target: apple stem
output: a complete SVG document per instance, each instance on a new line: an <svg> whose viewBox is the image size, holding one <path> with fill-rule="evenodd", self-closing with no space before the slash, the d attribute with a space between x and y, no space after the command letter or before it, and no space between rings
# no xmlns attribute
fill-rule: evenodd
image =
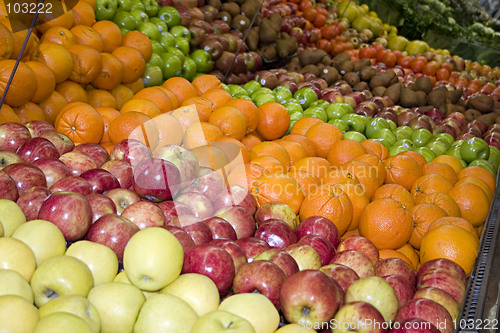
<svg viewBox="0 0 500 333"><path fill-rule="evenodd" d="M303 307L302 310L302 316L305 317L309 317L310 311L311 311L310 307Z"/></svg>
<svg viewBox="0 0 500 333"><path fill-rule="evenodd" d="M58 297L59 295L53 290L48 290L44 292L45 296L49 298L49 299L53 299Z"/></svg>

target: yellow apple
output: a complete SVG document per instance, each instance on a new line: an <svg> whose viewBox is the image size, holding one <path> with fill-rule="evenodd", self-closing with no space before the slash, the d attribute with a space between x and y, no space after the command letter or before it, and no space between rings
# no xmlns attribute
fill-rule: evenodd
<svg viewBox="0 0 500 333"><path fill-rule="evenodd" d="M101 328L99 313L93 304L85 297L77 295L64 295L51 300L39 308L39 315L40 319L56 312L65 312L74 314L84 320L94 333L99 333Z"/></svg>
<svg viewBox="0 0 500 333"><path fill-rule="evenodd" d="M4 232L4 237L10 237L17 227L26 222L26 218L23 212L16 202L10 200L4 199L0 199L0 222L3 226Z"/></svg>
<svg viewBox="0 0 500 333"><path fill-rule="evenodd" d="M198 317L196 313L191 306L181 299L173 295L167 294L158 294L150 297L144 304L140 312L134 327L134 333L148 333L152 332L159 333L168 333L172 332L181 333L190 333L191 329Z"/></svg>
<svg viewBox="0 0 500 333"><path fill-rule="evenodd" d="M108 282L95 287L89 292L88 299L96 308L99 314L101 322L101 333L120 333L133 332L134 325L139 312L145 301L145 297L141 291L134 285L120 282Z"/></svg>
<svg viewBox="0 0 500 333"><path fill-rule="evenodd" d="M244 293L232 295L221 302L218 309L230 312L240 316L248 320L254 328L256 333L272 333L276 331L279 326L280 318L278 311L271 301L264 295L256 293Z"/></svg>
<svg viewBox="0 0 500 333"><path fill-rule="evenodd" d="M32 250L35 256L37 265L38 266L45 260L52 257L65 254L66 248L66 241L60 229L54 224L45 220L33 220L22 224L16 229L12 235L12 237L20 240L27 244Z"/></svg>
<svg viewBox="0 0 500 333"><path fill-rule="evenodd" d="M71 256L61 255L45 260L36 270L33 274L30 284L34 294L35 304L40 307L52 299L65 295L78 295L86 297L94 285L93 277L91 272L87 265L82 261Z"/></svg>
<svg viewBox="0 0 500 333"><path fill-rule="evenodd" d="M33 252L30 247L20 240L10 237L0 237L0 267L6 269L10 269L18 272L26 281L30 281L31 278L36 268L36 260Z"/></svg>
<svg viewBox="0 0 500 333"><path fill-rule="evenodd" d="M132 284L123 270L121 272L117 274L115 278L114 277L113 282L120 282L130 284ZM152 292L146 291L142 291L146 299L153 295L157 294L159 292L157 291Z"/></svg>
<svg viewBox="0 0 500 333"><path fill-rule="evenodd" d="M33 293L31 288L28 282L17 272L13 270L7 269L0 269L0 295L17 295L25 298L28 302L33 303Z"/></svg>
<svg viewBox="0 0 500 333"><path fill-rule="evenodd" d="M171 294L180 298L190 305L197 314L199 316L217 309L219 305L220 301L219 293L216 285L211 279L203 275L195 273L189 273L181 275L174 281L161 290L160 293L166 293Z"/></svg>
<svg viewBox="0 0 500 333"><path fill-rule="evenodd" d="M21 296L15 295L4 295L0 297L0 332L30 333L32 333L35 326L38 320L38 310L34 305Z"/></svg>
<svg viewBox="0 0 500 333"><path fill-rule="evenodd" d="M37 323L32 333L65 333L69 332L74 333L94 333L91 327L80 317L74 314L67 312L54 312L40 319Z"/></svg>
<svg viewBox="0 0 500 333"><path fill-rule="evenodd" d="M3 237L4 235L4 230L3 225L0 220L0 237Z"/></svg>
<svg viewBox="0 0 500 333"><path fill-rule="evenodd" d="M96 286L103 283L112 282L118 272L119 265L117 255L108 247L104 245L86 240L80 240L70 245L65 254L79 259L86 263L93 275L94 279L94 285Z"/></svg>
<svg viewBox="0 0 500 333"><path fill-rule="evenodd" d="M255 333L255 329L249 321L238 315L226 311L216 310L207 313L199 317L192 327L191 333Z"/></svg>
<svg viewBox="0 0 500 333"><path fill-rule="evenodd" d="M316 330L311 329L299 324L295 323L291 323L284 326L278 329L275 333L316 333Z"/></svg>
<svg viewBox="0 0 500 333"><path fill-rule="evenodd" d="M173 281L180 275L182 268L184 255L182 247L177 238L165 229L158 227L150 227L141 230L133 235L129 241L124 251L123 260L124 271L131 282L141 290L150 291L158 291Z"/></svg>

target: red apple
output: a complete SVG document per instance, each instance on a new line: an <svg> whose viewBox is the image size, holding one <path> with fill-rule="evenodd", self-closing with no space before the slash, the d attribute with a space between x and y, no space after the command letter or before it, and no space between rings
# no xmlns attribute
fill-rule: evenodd
<svg viewBox="0 0 500 333"><path fill-rule="evenodd" d="M297 238L299 239L306 235L311 235L320 236L325 238L331 242L334 247L338 246L340 242L340 236L337 228L333 222L326 218L319 216L313 216L305 219L301 221L295 232L296 232Z"/></svg>
<svg viewBox="0 0 500 333"><path fill-rule="evenodd" d="M277 219L270 219L272 220L267 220L256 229L254 236L255 237L264 241L272 248L283 249L292 244L297 242L296 236L294 232L289 225L282 221Z"/></svg>
<svg viewBox="0 0 500 333"><path fill-rule="evenodd" d="M48 131L40 134L39 137L41 137L51 141L58 151L60 155L62 155L73 150L75 146L73 142L69 137L64 134L54 131Z"/></svg>
<svg viewBox="0 0 500 333"><path fill-rule="evenodd" d="M121 188L130 189L133 185L133 169L129 162L122 160L111 160L104 163L101 167L101 169L108 171L116 177L119 182Z"/></svg>
<svg viewBox="0 0 500 333"><path fill-rule="evenodd" d="M38 159L49 158L59 158L60 155L55 146L48 140L44 138L38 137L34 137L22 144L16 152L23 160L32 163Z"/></svg>
<svg viewBox="0 0 500 333"><path fill-rule="evenodd" d="M375 268L372 262L367 256L360 252L352 250L347 250L345 251L337 252L334 256L330 262L330 264L339 264L344 265L353 269L358 275L360 279L369 276L375 275Z"/></svg>
<svg viewBox="0 0 500 333"><path fill-rule="evenodd" d="M350 236L341 241L336 250L339 252L346 250L352 250L360 252L364 254L371 260L374 265L378 262L379 258L379 252L372 242L366 238L361 236Z"/></svg>
<svg viewBox="0 0 500 333"><path fill-rule="evenodd" d="M213 202L216 198L218 196L225 191L225 185L224 181L222 177L219 173L215 171L210 168L201 166L199 168L198 177L187 187L183 188L182 192L193 192L203 194Z"/></svg>
<svg viewBox="0 0 500 333"><path fill-rule="evenodd" d="M457 276L445 269L442 268L428 269L424 274L422 274L418 277L417 284L417 289L424 288L433 287L438 288L449 293L460 304L462 304L464 299L466 290L466 286L464 282Z"/></svg>
<svg viewBox="0 0 500 333"><path fill-rule="evenodd" d="M356 301L347 303L341 306L333 318L331 330L332 332L349 331L363 333L373 332L374 333L385 333L388 331L389 323L385 322L384 318L378 309L369 303L362 301Z"/></svg>
<svg viewBox="0 0 500 333"><path fill-rule="evenodd" d="M213 239L220 239L218 238L236 240L237 238L236 233L234 229L231 224L224 219L216 216L213 216L202 221L210 228L212 236Z"/></svg>
<svg viewBox="0 0 500 333"><path fill-rule="evenodd" d="M61 161L57 158L47 158L41 159L36 160L33 164L37 167L44 173L46 180L48 189L49 188L58 181L63 178L71 175L71 172L67 166Z"/></svg>
<svg viewBox="0 0 500 333"><path fill-rule="evenodd" d="M441 333L434 325L427 321L419 318L409 318L404 320L394 325L398 327L393 327L388 333Z"/></svg>
<svg viewBox="0 0 500 333"><path fill-rule="evenodd" d="M193 213L192 209L188 206L182 203L171 200L161 202L157 204L163 212L165 217L165 223L167 223L174 217L182 216L187 215L193 215Z"/></svg>
<svg viewBox="0 0 500 333"><path fill-rule="evenodd" d="M25 162L17 153L7 150L4 150L0 151L0 170L1 170L6 166L10 164L16 163Z"/></svg>
<svg viewBox="0 0 500 333"><path fill-rule="evenodd" d="M86 196L86 197L91 207L92 211L92 224L96 221L101 217L105 215L112 214L116 214L116 206L112 200L108 197L102 194L92 193Z"/></svg>
<svg viewBox="0 0 500 333"><path fill-rule="evenodd" d="M422 299L416 299L410 300L407 304L400 308L396 316L395 321L400 323L406 319L415 318L419 318L431 323L442 333L450 333L454 332L454 328L452 318L446 309L438 303L429 299L420 298Z"/></svg>
<svg viewBox="0 0 500 333"><path fill-rule="evenodd" d="M59 158L70 170L73 175L78 176L84 172L88 170L97 168L97 166L93 159L88 155L81 152L75 151L71 151L61 155Z"/></svg>
<svg viewBox="0 0 500 333"><path fill-rule="evenodd" d="M300 244L305 244L310 246L316 250L320 257L322 266L327 265L336 253L335 247L325 238L320 236L310 235L305 235L297 242Z"/></svg>
<svg viewBox="0 0 500 333"><path fill-rule="evenodd" d="M0 199L5 199L13 201L17 201L18 197L19 199L19 194L17 189L16 184L12 178L6 173L2 170L0 170Z"/></svg>
<svg viewBox="0 0 500 333"><path fill-rule="evenodd" d="M196 156L193 152L182 147L177 145L172 144L168 144L161 147L155 151L153 157L162 159L172 163L176 166L180 173L180 188L184 188L190 186L193 182L198 177L199 171L199 165L198 160Z"/></svg>
<svg viewBox="0 0 500 333"><path fill-rule="evenodd" d="M16 152L19 147L30 139L31 139L31 135L28 129L23 125L18 123L12 122L9 122L0 124L0 150L6 150Z"/></svg>
<svg viewBox="0 0 500 333"><path fill-rule="evenodd" d="M27 221L34 220L38 217L39 210L43 202L50 196L51 192L47 188L43 187L32 187L24 192L20 195L16 202L23 212L25 216Z"/></svg>
<svg viewBox="0 0 500 333"><path fill-rule="evenodd" d="M260 239L253 237L248 237L244 238L240 238L235 241L242 249L245 253L248 262L252 262L255 257L266 250L270 249L270 246L264 241Z"/></svg>
<svg viewBox="0 0 500 333"><path fill-rule="evenodd" d="M97 168L95 169L91 169L84 172L79 176L86 180L90 183L92 192L101 194L108 191L116 188L120 188L120 184L117 178L110 172L106 170Z"/></svg>
<svg viewBox="0 0 500 333"><path fill-rule="evenodd" d="M375 275L382 277L389 275L399 275L407 279L407 280L411 285L415 286L416 282L416 277L415 272L406 262L399 258L385 258L379 260L375 266Z"/></svg>
<svg viewBox="0 0 500 333"><path fill-rule="evenodd" d="M90 241L102 244L107 246L114 251L120 262L123 258L123 252L130 239L139 229L138 227L126 218L113 214L108 214L101 217L91 225L87 233L86 239Z"/></svg>
<svg viewBox="0 0 500 333"><path fill-rule="evenodd" d="M124 160L130 163L132 167L136 166L141 162L152 157L151 151L149 149L146 145L139 141L134 139L127 139L119 142L114 146L110 152L110 160Z"/></svg>
<svg viewBox="0 0 500 333"><path fill-rule="evenodd" d="M184 230L182 228L170 225L164 225L163 228L167 230L173 234L177 239L181 245L184 253L191 247L195 245L194 241L193 240L189 234Z"/></svg>
<svg viewBox="0 0 500 333"><path fill-rule="evenodd" d="M350 285L354 282L360 278L353 269L341 264L329 264L320 268L321 271L333 279L338 282L344 292L345 292Z"/></svg>
<svg viewBox="0 0 500 333"><path fill-rule="evenodd" d="M121 215L129 220L133 223L137 225L139 229L143 229L149 227L157 227L165 225L165 218L161 209L155 204L151 202L145 201L138 201L128 206L122 211Z"/></svg>
<svg viewBox="0 0 500 333"><path fill-rule="evenodd" d="M244 208L240 206L236 206L232 207L224 208L215 213L215 216L221 217L227 221L232 225L235 230L238 239L250 237L254 235L256 228L255 221L252 215Z"/></svg>
<svg viewBox="0 0 500 333"><path fill-rule="evenodd" d="M240 206L244 208L253 216L257 210L257 203L255 197L245 188L241 186L237 185L230 185L227 189L222 191L216 198L214 202L214 209L217 211L223 208L227 207L236 206Z"/></svg>
<svg viewBox="0 0 500 333"><path fill-rule="evenodd" d="M180 179L180 175L179 171L175 165L165 160L154 158L150 158L144 160L137 165L134 170L133 187L136 193L141 197L155 202L159 202L172 199L179 189Z"/></svg>
<svg viewBox="0 0 500 333"><path fill-rule="evenodd" d="M212 240L212 236L210 228L202 221L199 222L187 225L181 228L184 230L190 235L196 245L205 244L211 241Z"/></svg>
<svg viewBox="0 0 500 333"><path fill-rule="evenodd" d="M262 204L257 210L255 214L255 219L258 226L260 226L264 222L269 219L276 219L281 220L287 224L292 230L296 230L298 221L298 217L293 210L288 204L280 202L274 201Z"/></svg>
<svg viewBox="0 0 500 333"><path fill-rule="evenodd" d="M54 184L49 188L52 193L63 191L66 191L78 193L84 196L93 193L91 184L86 180L78 176L70 175L61 179Z"/></svg>
<svg viewBox="0 0 500 333"><path fill-rule="evenodd" d="M389 275L381 277L388 282L392 287L396 295L398 302L400 308L406 304L406 303L412 299L415 292L415 287L408 282L407 279L399 275Z"/></svg>
<svg viewBox="0 0 500 333"><path fill-rule="evenodd" d="M186 192L176 196L175 201L186 205L192 209L193 215L202 219L205 219L209 217L213 216L214 211L212 203L209 198L202 194L194 192Z"/></svg>
<svg viewBox="0 0 500 333"><path fill-rule="evenodd" d="M247 258L245 253L241 247L234 241L229 239L214 239L208 243L221 247L229 253L233 260L234 265L236 273L240 267L247 262Z"/></svg>
<svg viewBox="0 0 500 333"><path fill-rule="evenodd" d="M92 213L90 205L88 201L83 195L72 192L57 192L51 194L43 203L38 214L38 218L52 222L61 230L66 240L66 241L73 242L82 239L86 234L92 223Z"/></svg>
<svg viewBox="0 0 500 333"><path fill-rule="evenodd" d="M76 151L81 152L86 154L92 158L96 164L99 169L103 164L107 162L109 158L109 154L105 148L99 144L95 143L83 143L78 145L72 150Z"/></svg>
<svg viewBox="0 0 500 333"><path fill-rule="evenodd" d="M450 273L454 273L461 278L464 283L467 281L467 275L461 266L452 261L448 259L442 258L431 260L422 264L417 272L417 279L419 279L421 275L425 274L427 270L438 268L447 269Z"/></svg>
<svg viewBox="0 0 500 333"><path fill-rule="evenodd" d="M413 297L414 299L423 298L431 299L446 308L446 309L451 316L453 320L456 320L460 314L461 304L456 301L450 294L443 290L438 288L432 287L417 289Z"/></svg>
<svg viewBox="0 0 500 333"><path fill-rule="evenodd" d="M47 187L47 184L45 176L42 171L31 163L19 162L21 163L16 163L10 164L3 168L2 170L6 173L12 178L16 185L19 195L20 195L29 188L37 186L40 187Z"/></svg>
<svg viewBox="0 0 500 333"><path fill-rule="evenodd" d="M273 248L275 249L270 249L266 250L255 257L253 261L266 260L272 262L282 269L286 276L289 277L299 271L299 268L296 261L290 254L285 251L279 249Z"/></svg>
<svg viewBox="0 0 500 333"><path fill-rule="evenodd" d="M25 124L26 127L29 131L32 137L37 137L43 133L46 132L51 131L55 131L55 129L53 125L47 121L41 120L31 120Z"/></svg>
<svg viewBox="0 0 500 333"><path fill-rule="evenodd" d="M140 202L140 197L134 192L130 190L121 188L119 189L114 189L109 191L104 194L112 200L115 204L118 215L121 215L124 209L136 202Z"/></svg>

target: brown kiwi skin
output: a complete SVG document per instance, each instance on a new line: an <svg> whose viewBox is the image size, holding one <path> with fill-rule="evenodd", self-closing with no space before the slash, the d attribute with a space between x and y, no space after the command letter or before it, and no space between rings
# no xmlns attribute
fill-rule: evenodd
<svg viewBox="0 0 500 333"><path fill-rule="evenodd" d="M494 107L495 102L492 96L484 95L478 95L476 96L470 97L467 101L466 106L477 110L484 114L492 111Z"/></svg>
<svg viewBox="0 0 500 333"><path fill-rule="evenodd" d="M327 54L324 50L316 49L306 49L301 52L298 56L300 64L304 66L311 64L316 64L320 63Z"/></svg>
<svg viewBox="0 0 500 333"><path fill-rule="evenodd" d="M400 100L401 91L404 85L403 84L399 82L390 86L385 90L384 95L388 96L395 104L398 104Z"/></svg>
<svg viewBox="0 0 500 333"><path fill-rule="evenodd" d="M373 96L384 96L387 88L386 88L383 86L378 86L372 89Z"/></svg>
<svg viewBox="0 0 500 333"><path fill-rule="evenodd" d="M379 86L388 87L390 83L390 79L387 77L386 77L379 74L374 76L370 79L369 84L370 88L373 89Z"/></svg>
<svg viewBox="0 0 500 333"><path fill-rule="evenodd" d="M311 73L315 75L317 78L320 74L320 71L317 65L310 64L305 66L300 69L299 73Z"/></svg>
<svg viewBox="0 0 500 333"><path fill-rule="evenodd" d="M404 107L409 108L418 106L419 100L417 93L411 89L407 87L404 87L401 92L399 104Z"/></svg>
<svg viewBox="0 0 500 333"><path fill-rule="evenodd" d="M347 72L343 77L344 80L352 87L358 83L360 82L360 80L359 75L355 72Z"/></svg>
<svg viewBox="0 0 500 333"><path fill-rule="evenodd" d="M353 86L352 85L353 91L359 91L368 90L369 88L368 83L364 81L360 81Z"/></svg>
<svg viewBox="0 0 500 333"><path fill-rule="evenodd" d="M232 17L236 16L236 15L240 14L241 10L239 5L235 2L225 2L221 5L220 10L220 11L224 11L228 12L231 16Z"/></svg>
<svg viewBox="0 0 500 333"><path fill-rule="evenodd" d="M464 113L465 118L467 122L470 122L475 119L482 115L478 110L472 109L467 109Z"/></svg>
<svg viewBox="0 0 500 333"><path fill-rule="evenodd" d="M476 118L476 119L484 124L487 128L494 124L496 121L497 115L494 113L486 113L488 114L483 114Z"/></svg>
<svg viewBox="0 0 500 333"><path fill-rule="evenodd" d="M365 66L359 71L360 79L363 81L367 82L371 80L376 74L376 72L373 68L369 66Z"/></svg>

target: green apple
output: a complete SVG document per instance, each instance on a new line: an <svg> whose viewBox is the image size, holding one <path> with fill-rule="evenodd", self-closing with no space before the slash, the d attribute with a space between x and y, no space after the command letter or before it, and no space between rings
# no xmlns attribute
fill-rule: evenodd
<svg viewBox="0 0 500 333"><path fill-rule="evenodd" d="M397 128L397 124L393 121L389 119L386 119L387 124L389 125L389 129L394 132Z"/></svg>
<svg viewBox="0 0 500 333"><path fill-rule="evenodd" d="M435 135L434 134L434 139L438 139L443 141L447 143L449 148L450 145L451 146L452 143L456 141L455 140L454 138L451 134L445 133L439 133Z"/></svg>
<svg viewBox="0 0 500 333"><path fill-rule="evenodd" d="M48 302L39 308L39 315L40 319L50 315L53 313L62 312L70 313L79 317L84 320L87 325L91 328L92 332L99 333L101 329L101 322L99 314L95 306L85 297L77 295L63 295Z"/></svg>
<svg viewBox="0 0 500 333"><path fill-rule="evenodd" d="M165 50L166 50L166 54L168 54L168 56L174 55L178 57L181 61L183 64L186 58L182 51L177 48L174 46L164 46ZM162 58L165 61L163 54L162 55L161 54ZM175 41L175 38L174 39Z"/></svg>
<svg viewBox="0 0 500 333"><path fill-rule="evenodd" d="M248 96L248 94L246 90L239 85L233 84L229 84L226 86L228 86L230 94L234 97L235 95L239 95L243 94Z"/></svg>
<svg viewBox="0 0 500 333"><path fill-rule="evenodd" d="M96 2L95 17L97 21L107 20L111 20L115 14L116 10L117 10L118 4L117 0L96 0Z"/></svg>
<svg viewBox="0 0 500 333"><path fill-rule="evenodd" d="M416 148L412 150L420 154L425 158L427 162L431 162L436 156L436 154L432 150L427 147L416 147Z"/></svg>
<svg viewBox="0 0 500 333"><path fill-rule="evenodd" d="M252 98L252 100L256 105L257 106L270 102L276 102L276 98L275 98L274 94L270 93L259 93L261 94L256 94L254 98ZM252 94L253 95L256 93Z"/></svg>
<svg viewBox="0 0 500 333"><path fill-rule="evenodd" d="M157 1L155 0L141 0L141 1L144 5L146 12L150 18L151 17L157 16L157 15L159 11L159 5Z"/></svg>
<svg viewBox="0 0 500 333"><path fill-rule="evenodd" d="M222 310L241 316L250 322L254 328L256 333L274 333L278 328L280 321L280 315L276 308L270 300L262 294L256 293L243 293L229 296L220 303L218 310Z"/></svg>
<svg viewBox="0 0 500 333"><path fill-rule="evenodd" d="M0 269L0 296L7 295L17 295L22 297L32 304L33 302L33 293L29 284L19 273L13 270L9 269Z"/></svg>
<svg viewBox="0 0 500 333"><path fill-rule="evenodd" d="M290 97L283 100L281 104L283 104L285 106L289 104L296 104L300 105L299 101L296 99L292 97ZM262 87L265 89L269 89L270 88ZM303 109L302 110L303 112Z"/></svg>
<svg viewBox="0 0 500 333"><path fill-rule="evenodd" d="M452 146L444 153L447 155L453 156L457 158L462 160L461 154L460 151L460 146L458 145L454 145L456 146Z"/></svg>
<svg viewBox="0 0 500 333"><path fill-rule="evenodd" d="M34 253L29 246L20 240L10 237L0 237L0 267L4 269L9 269L15 271L21 275L26 281L30 281L36 269L36 261Z"/></svg>
<svg viewBox="0 0 500 333"><path fill-rule="evenodd" d="M349 127L347 123L341 119L333 118L328 121L328 123L333 125L340 129L344 134L349 131ZM345 139L345 134L344 137ZM357 133L356 131L355 133Z"/></svg>
<svg viewBox="0 0 500 333"><path fill-rule="evenodd" d="M371 139L385 139L389 144L391 147L396 141L396 137L392 131L390 129L386 128L382 128L373 132Z"/></svg>
<svg viewBox="0 0 500 333"><path fill-rule="evenodd" d="M26 218L23 212L19 206L13 201L5 199L0 199L0 222L3 227L5 237L10 237L18 227L22 224L26 222Z"/></svg>
<svg viewBox="0 0 500 333"><path fill-rule="evenodd" d="M66 242L64 236L58 227L54 224L45 220L32 220L21 225L16 229L12 235L12 237L22 241L30 247L34 254L36 261L36 265L38 266L47 259L56 256L63 255L66 250Z"/></svg>
<svg viewBox="0 0 500 333"><path fill-rule="evenodd" d="M142 77L142 81L144 82L144 86L147 87L158 86L163 84L164 80L163 81L163 76L164 76L162 68L150 64L146 64Z"/></svg>
<svg viewBox="0 0 500 333"><path fill-rule="evenodd" d="M389 154L390 156L394 156L402 152L410 150L407 146L401 145L397 145L395 144L389 148Z"/></svg>
<svg viewBox="0 0 500 333"><path fill-rule="evenodd" d="M336 102L334 103L330 103L326 108L326 112L329 120L330 119L341 119L345 114L352 113L354 112L352 107L349 104L345 103Z"/></svg>
<svg viewBox="0 0 500 333"><path fill-rule="evenodd" d="M448 143L442 139L437 139L431 138L431 140L424 146L430 148L436 155L437 156L445 154L449 147Z"/></svg>
<svg viewBox="0 0 500 333"><path fill-rule="evenodd" d="M154 40L159 40L161 35L159 28L154 23L147 21L149 22L143 22L138 25L136 29L137 30L143 33L151 39Z"/></svg>
<svg viewBox="0 0 500 333"><path fill-rule="evenodd" d="M263 86L257 81L255 80L251 80L249 81L243 85L243 89L245 89L250 96L251 98L252 93Z"/></svg>
<svg viewBox="0 0 500 333"><path fill-rule="evenodd" d="M328 122L328 118L326 112L323 108L319 107L310 107L310 106L306 108L303 113L304 117L312 117L317 118L324 122Z"/></svg>
<svg viewBox="0 0 500 333"><path fill-rule="evenodd" d="M213 62L210 54L205 50L201 49L197 49L190 54L189 57L195 61L197 68L198 72L206 73L210 72L213 68ZM188 45L188 51L189 49L189 43ZM244 91L242 87L241 89Z"/></svg>
<svg viewBox="0 0 500 333"><path fill-rule="evenodd" d="M145 297L140 289L131 284L116 282L110 282L94 287L89 293L87 298L97 308L101 322L101 333L122 332L133 332L134 325L140 310L145 301Z"/></svg>
<svg viewBox="0 0 500 333"><path fill-rule="evenodd" d="M191 34L188 28L181 25L177 25L170 28L169 32L175 37L183 38L184 39L188 42L189 42L191 38Z"/></svg>
<svg viewBox="0 0 500 333"><path fill-rule="evenodd" d="M133 2L133 0L117 0L117 7L116 11L128 11L132 10Z"/></svg>
<svg viewBox="0 0 500 333"><path fill-rule="evenodd" d="M167 33L168 33L168 27L167 25L164 21L157 17L150 17L149 22L155 24L158 29L160 32L160 34Z"/></svg>
<svg viewBox="0 0 500 333"><path fill-rule="evenodd" d="M64 333L68 332L81 333L95 333L96 331L91 328L82 318L72 313L66 312L54 312L40 319L37 323L33 331L35 333Z"/></svg>
<svg viewBox="0 0 500 333"><path fill-rule="evenodd" d="M177 238L165 229L158 227L150 227L139 231L131 237L124 251L123 260L123 264L124 270L132 284L143 290L150 291L156 291L161 289L176 279L181 273L183 262L183 249Z"/></svg>
<svg viewBox="0 0 500 333"><path fill-rule="evenodd" d="M281 103L287 99L293 97L293 95L289 88L285 86L279 86L273 89L274 96L275 95L277 102Z"/></svg>
<svg viewBox="0 0 500 333"><path fill-rule="evenodd" d="M478 166L487 170L492 174L495 176L496 176L497 170L495 169L494 168L492 164L486 160L482 159L477 159L472 161L467 165L470 166Z"/></svg>
<svg viewBox="0 0 500 333"><path fill-rule="evenodd" d="M428 141L433 137L432 133L428 130L424 128L420 128L413 131L410 138L413 142L416 147L422 147L426 145Z"/></svg>
<svg viewBox="0 0 500 333"><path fill-rule="evenodd" d="M392 145L387 139L383 138L372 138L372 140L382 143L387 149L390 149Z"/></svg>
<svg viewBox="0 0 500 333"><path fill-rule="evenodd" d="M161 20L165 22L169 29L180 24L181 20L180 14L176 8L171 6L164 6L159 9L159 11L157 17L161 19Z"/></svg>
<svg viewBox="0 0 500 333"><path fill-rule="evenodd" d="M365 132L365 136L369 139L373 138L374 133L378 130L381 129L389 129L390 127L386 119L378 117L376 118L372 118L370 122L366 125Z"/></svg>
<svg viewBox="0 0 500 333"><path fill-rule="evenodd" d="M327 101L322 99L318 99L318 100L312 103L311 103L309 107L321 107L325 109L331 104Z"/></svg>
<svg viewBox="0 0 500 333"><path fill-rule="evenodd" d="M86 297L94 285L92 273L87 265L83 261L70 256L62 255L47 259L36 269L32 276L30 283L34 294L35 304L38 308L52 299L64 295L78 295Z"/></svg>
<svg viewBox="0 0 500 333"><path fill-rule="evenodd" d="M162 68L163 78L165 80L172 77L179 76L181 75L182 71L182 61L178 56L168 53L164 53L160 55L160 57L164 63L164 67Z"/></svg>
<svg viewBox="0 0 500 333"><path fill-rule="evenodd" d="M162 68L166 65L165 64L163 60L159 54L164 52L157 53L153 51L151 57L147 63L148 64L153 66L157 66L161 68ZM164 48L158 43L162 49Z"/></svg>
<svg viewBox="0 0 500 333"><path fill-rule="evenodd" d="M303 110L299 103L289 103L284 105L287 110L288 110L290 114L296 112L303 113Z"/></svg>
<svg viewBox="0 0 500 333"><path fill-rule="evenodd" d="M132 6L131 10L140 10L145 12L145 8L144 4L140 1L134 0Z"/></svg>
<svg viewBox="0 0 500 333"><path fill-rule="evenodd" d="M394 132L395 135L397 140L407 139L411 139L411 135L413 131L414 130L410 127L405 125L403 126L398 126Z"/></svg>
<svg viewBox="0 0 500 333"><path fill-rule="evenodd" d="M349 127L349 131L355 131L360 133L364 133L366 124L364 118L363 120L363 116L353 113L348 113L344 115L340 118L340 119L347 123Z"/></svg>
<svg viewBox="0 0 500 333"><path fill-rule="evenodd" d="M249 321L238 315L225 311L219 310L215 310L199 317L194 324L191 330L191 333L225 333L223 332L232 333L255 333L255 330Z"/></svg>
<svg viewBox="0 0 500 333"><path fill-rule="evenodd" d="M468 139L463 142L460 149L462 157L467 163L471 162L478 159L486 160L489 158L490 150L489 146L483 139L476 137Z"/></svg>
<svg viewBox="0 0 500 333"><path fill-rule="evenodd" d="M291 124L292 122L294 123L299 120L303 118L305 116L300 112L294 112L290 114L290 120ZM293 126L294 125L290 124L290 129L292 125Z"/></svg>
<svg viewBox="0 0 500 333"><path fill-rule="evenodd" d="M100 284L113 281L118 272L119 265L117 256L110 248L104 245L86 240L80 240L70 245L66 251L65 255L77 258L84 262L88 266L92 273L94 280L94 285L96 286Z"/></svg>
<svg viewBox="0 0 500 333"><path fill-rule="evenodd" d="M0 327L2 332L23 333L32 333L39 319L37 308L23 297L16 295L2 295L0 298Z"/></svg>
<svg viewBox="0 0 500 333"><path fill-rule="evenodd" d="M219 293L217 287L213 281L204 275L193 273L181 274L176 280L175 280L160 291L160 293L167 293L179 297L191 306L198 316L201 316L218 308L220 301Z"/></svg>
<svg viewBox="0 0 500 333"><path fill-rule="evenodd" d="M344 139L350 139L355 141L360 142L367 139L362 133L355 131L348 131L344 133Z"/></svg>
<svg viewBox="0 0 500 333"><path fill-rule="evenodd" d="M175 43L174 47L175 47L181 51L184 55L184 56L188 56L190 48L189 43L185 38L179 37L175 37ZM201 51L203 51L202 49ZM204 52L206 52L205 50Z"/></svg>
<svg viewBox="0 0 500 333"><path fill-rule="evenodd" d="M134 9L129 12L134 17L136 24L136 26L139 26L141 23L148 22L149 18L149 17L145 11L146 10L138 9Z"/></svg>
<svg viewBox="0 0 500 333"><path fill-rule="evenodd" d="M181 76L190 81L192 81L195 77L197 73L197 67L195 61L190 58L186 57L184 60L183 66L182 67Z"/></svg>
<svg viewBox="0 0 500 333"><path fill-rule="evenodd" d="M137 26L137 22L135 17L130 12L126 11L118 11L120 12L116 12L112 19L113 22L117 24L120 28L129 31L134 30Z"/></svg>
<svg viewBox="0 0 500 333"><path fill-rule="evenodd" d="M163 47L165 51L167 51L167 47L174 47L175 45L175 37L169 32L161 34L159 41L160 43Z"/></svg>
<svg viewBox="0 0 500 333"><path fill-rule="evenodd" d="M163 332L190 333L192 327L198 318L198 316L191 306L179 297L169 294L160 293L152 296L146 300L141 309L137 318L134 328L135 333Z"/></svg>
<svg viewBox="0 0 500 333"><path fill-rule="evenodd" d="M310 104L318 100L317 94L311 88L307 87L303 87L299 89L294 93L293 97L298 100L299 104L303 107L304 110L308 108Z"/></svg>
<svg viewBox="0 0 500 333"><path fill-rule="evenodd" d="M493 146L490 145L490 154L488 160L492 165L493 165L494 169L498 169L500 165L500 151L497 147Z"/></svg>
<svg viewBox="0 0 500 333"><path fill-rule="evenodd" d="M275 97L273 92L270 88L264 87L259 87L256 89L251 93L249 93L251 98L253 99L259 95L262 94L269 94L273 95L273 96L276 101L276 97Z"/></svg>

